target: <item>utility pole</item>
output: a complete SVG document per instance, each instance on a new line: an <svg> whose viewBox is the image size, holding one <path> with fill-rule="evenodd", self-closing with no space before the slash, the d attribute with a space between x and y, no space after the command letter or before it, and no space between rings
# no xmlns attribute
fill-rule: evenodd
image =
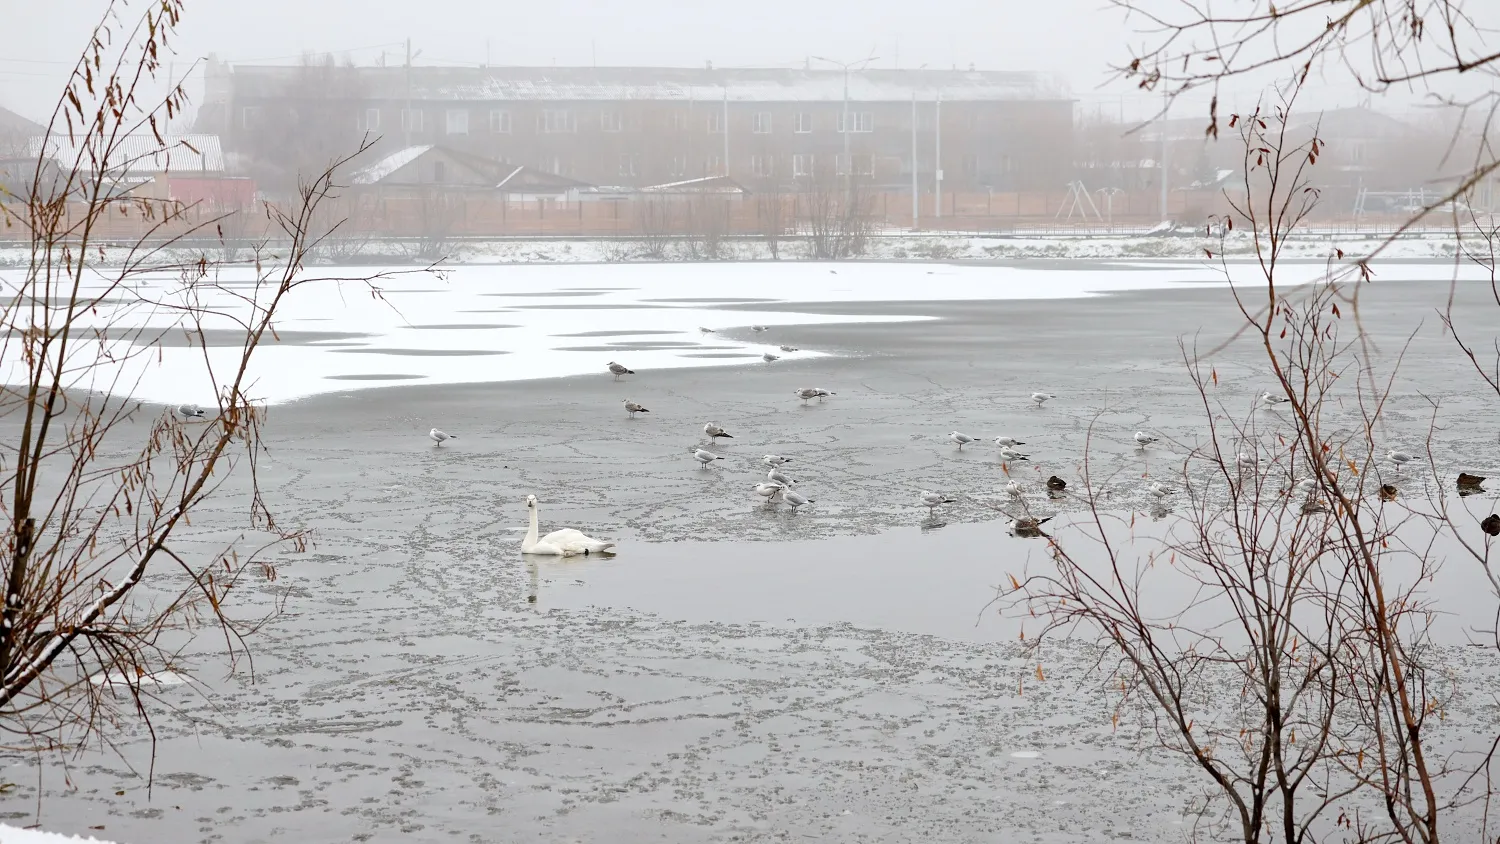
<svg viewBox="0 0 1500 844"><path fill-rule="evenodd" d="M843 135L843 157L846 170L846 189L852 191L852 181L853 173L850 136L852 129L850 119L849 76L851 68L856 65L866 66L880 57L874 56L855 62L838 62L831 59L819 56L813 56L809 58L825 62L842 68L844 72L843 87L842 125Z"/></svg>
<svg viewBox="0 0 1500 844"><path fill-rule="evenodd" d="M1164 86L1163 91L1164 102L1161 120L1160 203L1161 221L1168 221L1168 210L1167 206L1169 194L1168 179L1168 113L1170 106L1170 96Z"/></svg>
<svg viewBox="0 0 1500 844"><path fill-rule="evenodd" d="M723 103L722 126L724 135L723 140L723 175L727 178L729 175L729 159L730 149L729 126L729 100L727 84L723 88Z"/></svg>
<svg viewBox="0 0 1500 844"><path fill-rule="evenodd" d="M935 200L934 217L939 220L942 216L942 187L943 173L941 157L941 91L936 95L935 112Z"/></svg>
<svg viewBox="0 0 1500 844"><path fill-rule="evenodd" d="M919 217L920 205L918 179L918 151L917 147L918 123L918 115L917 94L914 86L912 93L911 136L911 171L912 213L912 228L916 231L919 227Z"/></svg>
<svg viewBox="0 0 1500 844"><path fill-rule="evenodd" d="M402 116L403 142L404 147L411 147L411 129L413 117L411 110L412 73L412 48L410 36L405 41L406 56L405 61L405 104Z"/></svg>

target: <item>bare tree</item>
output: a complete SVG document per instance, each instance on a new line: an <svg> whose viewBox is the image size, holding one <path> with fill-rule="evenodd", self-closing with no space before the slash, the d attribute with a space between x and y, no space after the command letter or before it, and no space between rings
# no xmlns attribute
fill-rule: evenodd
<svg viewBox="0 0 1500 844"><path fill-rule="evenodd" d="M180 86L153 102L149 92L183 13L184 0L154 0L132 15L128 0L114 0L96 25L47 126L47 137L65 136L79 156L48 184L46 155L39 159L25 206L9 221L29 235L29 263L11 278L1 315L6 331L0 354L15 385L0 392L0 422L11 432L0 477L5 537L5 595L0 623L0 727L14 735L12 746L40 750L110 737L103 728L125 711L149 716L142 700L177 670L177 648L199 629L220 632L232 667L245 650L242 636L254 628L229 615L230 597L248 575L275 579L275 567L261 555L266 548L302 548L306 534L278 522L255 480L264 410L252 393L251 360L293 291L312 281L302 267L318 246L312 219L331 192L342 156L302 183L291 205L265 207L280 240L274 257L257 251L252 268L226 278L206 255L183 265L168 258L188 238L212 233L221 217L190 224L182 206L118 197L112 168L128 135L158 131L187 101ZM133 390L173 337L185 338L203 354L199 387L218 396L215 406L152 408L131 397ZM180 530L207 499L232 479L247 501L252 540L205 556L190 552ZM142 234L117 261L104 262L99 237L104 220L119 215L143 217ZM237 336L226 368L209 350L211 332ZM372 278L348 280L379 295ZM145 283L147 276L176 278L173 284Z"/></svg>
<svg viewBox="0 0 1500 844"><path fill-rule="evenodd" d="M353 104L363 100L364 84L355 66L348 63L340 65L331 54L320 56L308 54L294 71L279 96L266 102L245 135L245 146L251 172L263 190L274 196L296 196L302 174L322 171L334 160L344 161L351 150L370 140L360 128ZM343 173L335 173L335 181L343 181Z"/></svg>
<svg viewBox="0 0 1500 844"><path fill-rule="evenodd" d="M1376 439L1399 359L1388 372L1378 372L1366 335L1353 321L1363 276L1331 268L1325 280L1296 292L1280 282L1283 248L1318 202L1308 175L1324 143L1319 136L1293 141L1286 101L1278 108L1229 117L1244 148L1244 196L1225 225L1247 227L1254 240L1257 280L1244 284L1222 265L1243 324L1235 338L1252 342L1276 387L1269 400L1251 396L1222 397L1211 357L1184 346L1184 359L1207 421L1201 442L1185 444L1188 456L1160 494L1186 498L1184 516L1163 536L1136 537L1132 517L1118 515L1097 491L1111 480L1093 475L1091 453L1083 466L1088 516L1077 536L1047 538L1054 565L1015 583L1010 598L1042 617L1045 635L1082 628L1116 656L1108 678L1139 710L1164 747L1187 758L1210 777L1237 841L1306 842L1328 839L1437 843L1447 810L1489 795L1480 777L1479 793L1439 793L1438 783L1458 770L1431 754L1429 734L1448 694L1437 682L1426 652L1433 609L1416 586L1438 570L1433 545L1446 518L1439 502L1408 499L1378 471L1383 452Z"/></svg>
<svg viewBox="0 0 1500 844"><path fill-rule="evenodd" d="M856 256L863 253L868 235L875 225L874 198L866 194L859 179L853 175L837 176L825 168L819 168L805 182L799 197L801 207L799 221L808 238L810 258L817 260L838 260Z"/></svg>

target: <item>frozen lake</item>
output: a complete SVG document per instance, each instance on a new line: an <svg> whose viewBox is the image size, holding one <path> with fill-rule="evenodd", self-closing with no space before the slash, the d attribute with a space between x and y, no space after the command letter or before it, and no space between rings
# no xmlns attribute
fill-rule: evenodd
<svg viewBox="0 0 1500 844"><path fill-rule="evenodd" d="M147 733L132 721L118 734L122 755L91 751L62 763L8 756L0 820L132 841L517 840L605 842L990 841L1182 840L1188 799L1206 784L1131 723L1111 724L1114 702L1089 671L1100 655L1090 644L1059 642L1044 653L1045 682L1018 637L1029 621L986 608L996 584L1039 564L1040 543L1008 537L998 515L969 498L997 499L1005 482L993 447L954 449L948 431L1025 439L1034 465L1013 473L1063 536L1076 530L1077 501L1047 499L1038 486L1051 473L1077 483L1085 447L1120 516L1149 510L1145 483L1182 465L1170 445L1138 454L1128 437L1142 427L1183 442L1202 429L1201 406L1183 372L1179 337L1219 341L1238 321L1212 269L1182 264L1000 267L770 265L474 267L390 294L395 310L356 294L297 305L263 363L262 392L275 401L261 480L282 522L314 531L308 554L277 553L278 579L251 583L237 605L245 616L282 604L285 610L253 638L256 672L230 675L206 636L183 651L195 683L162 690L154 788L146 789ZM1498 478L1495 401L1459 365L1431 309L1448 295L1446 266L1396 265L1366 290L1363 317L1378 337L1411 336L1380 437L1413 448L1440 401L1434 453L1446 478L1459 469ZM1500 669L1491 650L1457 646L1493 604L1457 556L1430 589L1443 608L1440 655L1462 687L1438 738L1451 748L1500 724ZM543 528L572 526L622 543L613 560L525 560L518 549L528 493L541 498ZM243 541L243 504L227 489L173 547L200 556ZM766 453L786 454L813 506L767 512L751 491ZM1250 344L1234 343L1214 359L1226 403L1252 402L1268 378ZM687 454L710 418L731 429L714 469L700 469ZM149 388L177 400L187 390L166 376L181 348L168 348ZM922 488L954 495L934 528L915 497ZM758 362L760 349L785 343L805 350L769 366ZM806 383L839 393L804 406L791 392ZM613 358L640 373L618 384L602 368ZM438 449L424 437L433 425L462 436ZM1141 543L1172 522L1141 516ZM632 420L619 407L628 396L654 411ZM1478 514L1496 506L1489 492L1463 501ZM1036 388L1059 395L1038 411L1026 397ZM1415 499L1428 490L1415 476L1397 481ZM1459 304L1482 310L1477 284Z"/></svg>
<svg viewBox="0 0 1500 844"><path fill-rule="evenodd" d="M1178 261L1098 263L1075 269L1064 265L966 266L917 263L769 263L629 265L465 266L444 270L441 276L402 273L381 282L382 299L355 282L311 284L292 293L256 356L249 393L273 404L326 393L388 386L500 382L601 372L611 359L640 370L761 365L765 351L792 360L846 352L812 346L784 353L785 338L774 331L757 336L749 326L906 322L932 319L898 307L877 315L827 307L801 312L794 305L1071 299L1125 291L1218 287L1226 284L1218 267ZM243 336L231 318L248 312L238 297L252 292L249 268L223 270L216 287L184 290L176 277L139 277L127 289L114 292L81 322L108 329L119 366L102 366L75 384L82 390L108 390L115 384L135 384L134 395L148 402L213 404L236 360ZM216 312L203 321L206 350L169 309L145 306L146 301L184 304L193 297ZM1385 281L1449 279L1454 268L1438 263L1398 265ZM1321 276L1323 264L1288 264L1285 283L1301 283ZM314 268L308 275L357 277L399 268ZM70 360L92 360L99 345L81 337ZM15 347L1 363L9 384L19 380ZM13 292L21 270L0 270L0 283ZM1233 264L1236 280L1254 280L1253 266ZM125 349L146 350L129 359Z"/></svg>

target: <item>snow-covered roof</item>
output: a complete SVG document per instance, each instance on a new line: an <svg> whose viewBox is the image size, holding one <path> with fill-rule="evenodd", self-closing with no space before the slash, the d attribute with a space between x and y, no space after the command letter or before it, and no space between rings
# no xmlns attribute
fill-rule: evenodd
<svg viewBox="0 0 1500 844"><path fill-rule="evenodd" d="M607 68L505 67L475 68L434 67L365 67L349 69L365 98L377 100L466 101L721 101L726 97L733 102L836 102L844 100L845 73L840 69L732 68L725 69L628 67ZM1029 72L872 69L848 73L848 97L855 102L909 102L913 95L929 101L939 94L949 101L1069 100L1066 86L1053 76ZM237 97L295 97L296 66L235 66L232 79Z"/></svg>
<svg viewBox="0 0 1500 844"><path fill-rule="evenodd" d="M109 160L101 170L122 174L189 173L224 173L224 159L219 136L210 134L188 134L166 135L160 140L149 132L126 135L118 140ZM27 155L34 158L40 155L45 144L48 156L66 170L94 171L97 167L88 148L81 149L64 134L47 137L38 136L29 139Z"/></svg>
<svg viewBox="0 0 1500 844"><path fill-rule="evenodd" d="M745 193L744 187L727 176L716 175L644 187L640 189L642 193Z"/></svg>
<svg viewBox="0 0 1500 844"><path fill-rule="evenodd" d="M405 147L390 154L374 164L356 171L351 178L352 184L368 185L377 183L432 149L434 145L429 144Z"/></svg>

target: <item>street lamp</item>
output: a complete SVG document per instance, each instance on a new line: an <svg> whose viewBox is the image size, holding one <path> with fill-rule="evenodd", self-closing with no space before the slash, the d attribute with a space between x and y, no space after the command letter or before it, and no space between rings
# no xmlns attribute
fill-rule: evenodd
<svg viewBox="0 0 1500 844"><path fill-rule="evenodd" d="M844 159L847 170L846 179L852 180L852 159L850 153L850 139L851 127L849 119L849 75L851 68L859 65L861 69L872 62L878 60L879 56L872 56L856 62L840 62L820 56L812 56L811 58L842 68L844 72L843 91L843 135Z"/></svg>

